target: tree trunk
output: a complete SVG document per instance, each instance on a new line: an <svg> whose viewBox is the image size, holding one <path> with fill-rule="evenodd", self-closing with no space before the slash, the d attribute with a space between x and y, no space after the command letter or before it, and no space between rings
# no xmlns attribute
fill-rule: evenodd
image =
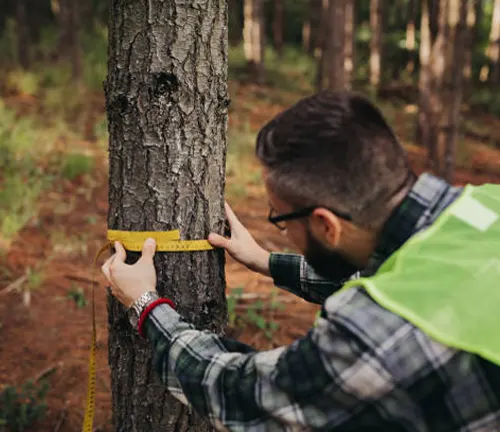
<svg viewBox="0 0 500 432"><path fill-rule="evenodd" d="M434 150L431 145L429 138L431 134L432 122L430 107L431 79L430 62L431 50L432 46L430 25L429 0L422 0L421 28L420 33L421 37L419 51L419 60L420 64L419 79L419 105L417 125L416 140L419 145L427 146L428 150L428 156L429 168L433 168L433 164L435 159L434 154Z"/></svg>
<svg viewBox="0 0 500 432"><path fill-rule="evenodd" d="M355 17L356 19L355 10L355 0L347 0L345 11L345 59L344 64L345 78L344 80L346 89L351 89L355 62Z"/></svg>
<svg viewBox="0 0 500 432"><path fill-rule="evenodd" d="M346 77L345 68L346 56L345 31L346 9L347 0L332 0L329 6L329 25L330 29L327 43L327 47L328 83L328 88L335 91L344 90L346 87Z"/></svg>
<svg viewBox="0 0 500 432"><path fill-rule="evenodd" d="M274 17L273 28L274 44L276 52L281 57L283 53L283 48L284 40L283 42L284 28L284 7L283 0L274 0L275 2Z"/></svg>
<svg viewBox="0 0 500 432"><path fill-rule="evenodd" d="M429 3L428 8L429 6L429 23L430 27L431 39L433 45L436 40L439 28L440 6L440 0L427 0ZM423 0L421 1L427 1Z"/></svg>
<svg viewBox="0 0 500 432"><path fill-rule="evenodd" d="M304 51L311 55L316 55L316 50L322 47L319 46L321 36L320 38L321 30L321 19L323 7L322 0L309 0L308 5L306 18L303 25L302 32L302 42Z"/></svg>
<svg viewBox="0 0 500 432"><path fill-rule="evenodd" d="M383 39L383 11L384 9L383 0L371 0L370 5L370 27L371 31L370 50L370 84L375 94L379 93L378 92L381 80L382 45Z"/></svg>
<svg viewBox="0 0 500 432"><path fill-rule="evenodd" d="M462 88L464 60L464 48L466 32L467 0L441 0L440 9L440 26L439 31L432 54L432 78L434 87L431 98L431 103L435 117L438 121L434 136L430 140L434 141L437 152L437 173L451 183L454 169L459 126L460 105L462 100Z"/></svg>
<svg viewBox="0 0 500 432"><path fill-rule="evenodd" d="M222 232L224 217L223 201L228 97L227 78L227 3L216 0L179 0L142 2L111 0L109 11L109 56L106 98L110 137L109 146L109 204L108 225L110 229L163 231L180 228L182 239L205 239L210 231ZM193 411L170 396L151 368L151 352L149 346L129 327L124 308L109 296L109 361L111 370L114 425L116 431L205 431L211 429ZM219 333L223 328L226 318L224 270L224 252L220 251L200 252L156 253L155 263L158 274L158 292L174 301L180 314L199 328ZM138 254L129 253L128 262L136 261Z"/></svg>
<svg viewBox="0 0 500 432"><path fill-rule="evenodd" d="M66 58L70 58L72 69L72 76L74 80L79 80L82 75L82 58L81 49L79 41L79 26L80 22L79 15L79 0L59 0L59 9L58 13L59 23L59 39L58 43L59 47L59 56Z"/></svg>
<svg viewBox="0 0 500 432"><path fill-rule="evenodd" d="M489 43L487 50L487 55L489 59L491 70L491 74L488 70L484 80L487 80L489 74L489 81L494 84L500 85L500 0L495 0L493 12Z"/></svg>
<svg viewBox="0 0 500 432"><path fill-rule="evenodd" d="M474 48L477 38L477 12L481 2L480 0L467 0L467 15L466 20L467 30L466 34L467 36L464 48L464 63L463 78L464 82L463 87L465 95L469 95L472 89L472 57Z"/></svg>
<svg viewBox="0 0 500 432"><path fill-rule="evenodd" d="M16 9L17 33L17 37L18 59L19 63L23 69L28 69L30 61L29 50L30 45L29 42L29 33L27 21L26 6L26 0L17 0Z"/></svg>
<svg viewBox="0 0 500 432"><path fill-rule="evenodd" d="M407 15L406 38L406 50L407 50L409 59L406 68L409 73L413 72L415 68L415 58L416 36L417 5L417 0L409 0L407 7Z"/></svg>
<svg viewBox="0 0 500 432"><path fill-rule="evenodd" d="M239 1L235 0L228 2L228 6L229 22L228 26L229 34L229 44L232 46L237 46L242 40L242 32L243 28L242 17L242 4L241 0Z"/></svg>
<svg viewBox="0 0 500 432"><path fill-rule="evenodd" d="M244 28L243 32L244 44L244 50L249 69L253 79L258 83L263 83L264 79L264 60L265 38L263 0L244 0Z"/></svg>
<svg viewBox="0 0 500 432"><path fill-rule="evenodd" d="M327 43L330 32L329 18L330 0L322 0L318 34L317 47L315 51L316 63L316 88L319 92L323 87L325 79L325 75L327 75L327 63L328 65L327 56L328 56L327 49L328 43Z"/></svg>

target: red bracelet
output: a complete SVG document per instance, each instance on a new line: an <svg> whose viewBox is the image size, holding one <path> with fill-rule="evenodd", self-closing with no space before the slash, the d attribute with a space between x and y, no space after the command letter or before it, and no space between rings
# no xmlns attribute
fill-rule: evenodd
<svg viewBox="0 0 500 432"><path fill-rule="evenodd" d="M174 305L173 301L167 298L159 298L148 305L142 312L138 322L138 331L140 335L140 336L145 337L145 336L143 332L143 326L146 318L152 309L156 307L157 305L162 304L168 304L171 308L175 309L175 305Z"/></svg>

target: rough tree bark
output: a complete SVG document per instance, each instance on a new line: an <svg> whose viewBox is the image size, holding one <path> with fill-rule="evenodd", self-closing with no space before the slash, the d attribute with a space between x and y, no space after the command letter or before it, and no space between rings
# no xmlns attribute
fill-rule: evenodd
<svg viewBox="0 0 500 432"><path fill-rule="evenodd" d="M382 48L383 36L383 16L384 7L383 0L371 0L370 5L370 27L371 31L370 50L370 58L369 62L370 68L370 84L374 92L378 93L381 80L382 54L383 46Z"/></svg>
<svg viewBox="0 0 500 432"><path fill-rule="evenodd" d="M172 0L168 1L152 0L147 2L111 0L109 12L109 52L108 75L105 88L110 137L109 148L110 171L108 225L110 229L163 231L180 228L182 239L205 239L210 231L222 232L224 219L223 200L228 96L227 83L227 2L217 0ZM210 428L196 414L169 395L151 367L151 354L147 343L139 338L128 324L124 308L109 296L109 360L111 371L114 424L117 431L204 431ZM174 300L180 314L199 328L221 333L226 320L224 257L222 250L205 252L157 253L155 263L158 274L158 292ZM129 254L128 262L136 261L138 254Z"/></svg>
<svg viewBox="0 0 500 432"><path fill-rule="evenodd" d="M264 82L264 56L265 40L264 17L264 9L263 0L244 0L244 27L243 31L244 47L244 52L252 78L258 83Z"/></svg>
<svg viewBox="0 0 500 432"><path fill-rule="evenodd" d="M437 152L437 173L451 183L454 169L459 128L460 107L462 99L463 70L465 57L463 48L466 41L466 30L467 0L441 0L440 9L440 27L432 57L433 80L435 84L434 90L431 95L431 104L438 120L435 136L431 137L431 141L434 141Z"/></svg>
<svg viewBox="0 0 500 432"><path fill-rule="evenodd" d="M278 55L278 56L282 56L283 52L284 38L284 0L274 0L275 2L273 30L274 46Z"/></svg>
<svg viewBox="0 0 500 432"><path fill-rule="evenodd" d="M332 90L344 90L346 86L345 60L346 56L345 30L346 8L347 0L331 0L329 7L329 25L330 29L327 44L327 59L326 63L328 68L327 74L328 80L328 88Z"/></svg>

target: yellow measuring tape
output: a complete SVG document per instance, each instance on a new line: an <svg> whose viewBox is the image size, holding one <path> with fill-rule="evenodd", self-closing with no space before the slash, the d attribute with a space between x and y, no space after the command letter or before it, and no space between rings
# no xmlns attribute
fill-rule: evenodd
<svg viewBox="0 0 500 432"><path fill-rule="evenodd" d="M95 312L95 271L97 267L97 262L102 253L112 248L114 241L118 241L123 245L126 250L136 252L141 251L145 240L149 238L155 239L157 245L156 250L160 252L172 252L203 251L215 249L207 240L181 240L179 230L161 232L151 231L131 231L107 230L107 236L108 242L99 250L94 259L92 281L92 333L91 346L89 360L88 383L83 426L82 432L93 432L93 423L95 412L96 372L96 335Z"/></svg>

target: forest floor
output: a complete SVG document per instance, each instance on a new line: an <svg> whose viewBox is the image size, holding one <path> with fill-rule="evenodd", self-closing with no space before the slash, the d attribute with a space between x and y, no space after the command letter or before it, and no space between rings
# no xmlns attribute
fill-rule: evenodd
<svg viewBox="0 0 500 432"><path fill-rule="evenodd" d="M30 430L55 432L60 431L72 432L81 430L86 392L89 345L91 332L90 307L93 258L105 239L107 207L107 157L105 149L96 147L92 141L82 140L71 145L95 149L95 165L93 170L70 181L62 179L40 198L37 216L30 219L4 251L0 264L0 389L6 385L18 385L26 381L48 375L47 416ZM233 332L239 339L260 349L267 349L289 343L307 332L313 322L317 307L273 287L271 279L250 272L228 257L227 264L227 291L234 327ZM271 250L286 250L292 247L276 228L266 221L268 208L257 165L247 148L245 156L233 155L233 168L228 169L228 198L238 216L263 246ZM244 129L246 135L252 138L263 123L296 99L299 95L292 93L281 93L273 99L271 89L256 88L247 84L231 83L231 96L234 106L230 114L230 140L238 135L231 131ZM95 430L111 431L111 410L110 379L107 361L107 319L105 287L103 278L98 270L96 297L97 339L97 393ZM467 139L461 149L462 168L456 171L456 184L492 182L500 182L500 153L486 144ZM410 127L402 109L395 108L390 119L399 135L405 137ZM424 150L408 145L417 172L423 171L425 156ZM477 115L485 129L500 132L500 120L484 115ZM22 111L22 101L11 97L10 105Z"/></svg>

